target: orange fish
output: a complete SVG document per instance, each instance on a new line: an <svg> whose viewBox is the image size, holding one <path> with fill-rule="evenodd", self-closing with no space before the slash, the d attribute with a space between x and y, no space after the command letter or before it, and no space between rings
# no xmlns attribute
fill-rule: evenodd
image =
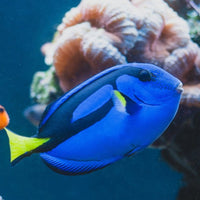
<svg viewBox="0 0 200 200"><path fill-rule="evenodd" d="M0 130L4 129L9 123L9 117L4 107L0 105Z"/></svg>

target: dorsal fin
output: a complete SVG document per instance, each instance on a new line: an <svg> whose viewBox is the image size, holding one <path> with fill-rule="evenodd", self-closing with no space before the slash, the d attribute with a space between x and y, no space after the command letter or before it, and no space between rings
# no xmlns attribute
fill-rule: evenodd
<svg viewBox="0 0 200 200"><path fill-rule="evenodd" d="M49 105L46 109L44 114L39 125L39 128L43 127L42 126L49 118L58 108L60 106L67 100L72 96L78 92L86 86L93 82L94 81L106 75L123 67L124 67L123 65L119 65L119 66L112 67L96 75L85 81L84 82L73 89L66 93L57 100Z"/></svg>

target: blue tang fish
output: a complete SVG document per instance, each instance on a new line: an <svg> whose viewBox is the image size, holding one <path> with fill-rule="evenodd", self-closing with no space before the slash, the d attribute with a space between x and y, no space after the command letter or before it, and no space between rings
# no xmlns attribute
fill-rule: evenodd
<svg viewBox="0 0 200 200"><path fill-rule="evenodd" d="M88 173L104 167L127 156L130 156L145 148L159 137L169 125L176 113L178 108L182 91L182 84L179 80L160 68L151 64L131 63L116 66L108 69L98 74L79 85L48 106L45 111L39 126L37 134L32 137L26 137L20 136L5 128L9 138L11 155L11 162L13 165L23 158L34 153L39 153L44 162L53 170L59 173L69 175L76 175Z"/></svg>

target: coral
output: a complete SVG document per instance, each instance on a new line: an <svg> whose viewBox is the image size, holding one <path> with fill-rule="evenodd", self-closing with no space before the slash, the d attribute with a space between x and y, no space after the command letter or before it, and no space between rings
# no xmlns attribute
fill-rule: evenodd
<svg viewBox="0 0 200 200"><path fill-rule="evenodd" d="M178 199L182 200L185 199L199 199L200 183L200 140L200 108L192 107L188 107L181 105L177 115L176 115L175 119L164 135L156 143L165 147L161 152L162 157L175 169L183 174L184 186L180 190L178 194Z"/></svg>
<svg viewBox="0 0 200 200"><path fill-rule="evenodd" d="M128 62L144 62L156 64L174 75L181 80L186 85L190 82L196 81L199 74L200 61L199 47L190 38L188 25L185 20L180 17L162 0L116 0L114 4L112 0L82 0L80 4L66 13L61 24L57 27L57 32L52 42L46 44L42 47L42 51L45 55L45 59L46 63L55 67L55 73L58 78L61 89L65 92L72 88L91 76L111 66ZM196 104L194 105L200 106L199 99L200 93L195 95L185 94L189 98L195 98ZM182 100L183 103L191 102L194 100ZM37 92L33 95L38 99ZM191 81L191 73L193 76Z"/></svg>
<svg viewBox="0 0 200 200"><path fill-rule="evenodd" d="M55 74L55 70L52 66L50 69L45 72L37 72L34 76L33 81L31 87L31 97L37 102L39 102L43 104L47 104L62 94L62 93L58 85L58 82Z"/></svg>
<svg viewBox="0 0 200 200"><path fill-rule="evenodd" d="M187 73L193 69L195 60L197 55L198 46L191 41L189 33L189 28L185 20L181 18L164 2L160 0L132 0L133 4L144 13L143 25L140 29L140 33L141 39L137 41L131 53L137 56L137 55L141 56L140 62L144 61L149 62L156 64L160 66L180 79L184 82L188 81L187 80Z"/></svg>
<svg viewBox="0 0 200 200"><path fill-rule="evenodd" d="M44 104L34 104L36 105L29 106L29 107L25 109L24 114L24 115L33 125L38 126L41 119L43 113L46 108L46 105Z"/></svg>
<svg viewBox="0 0 200 200"><path fill-rule="evenodd" d="M69 12L68 11L63 19L63 23L58 28L58 32L57 36L51 44L51 52L48 47L46 52L44 48L45 57L54 57L47 60L53 60L53 64L55 67L57 76L59 77L61 88L66 91L91 76L106 68L119 64L126 63L126 59L125 55L134 45L134 40L137 36L137 31L133 19L136 11L131 7L131 3L128 1L117 0L114 7L112 1L89 1L87 0L82 2L77 8L72 8Z"/></svg>
<svg viewBox="0 0 200 200"><path fill-rule="evenodd" d="M165 0L163 1L167 2L170 7L177 12L182 16L184 16L184 14L188 8L188 5L187 0Z"/></svg>
<svg viewBox="0 0 200 200"><path fill-rule="evenodd" d="M191 39L199 45L200 45L200 17L198 13L196 11L192 10L193 11L188 11L187 16L188 19L187 20L190 27L190 33Z"/></svg>
<svg viewBox="0 0 200 200"><path fill-rule="evenodd" d="M112 41L108 37L103 29L98 29L92 28L89 23L85 22L74 26L67 29L63 31L61 36L57 40L55 44L58 45L54 54L54 61L53 63L55 67L57 76L59 77L60 85L64 92L68 91L71 88L87 79L89 77L105 69L105 68L113 66L117 64L125 63L126 61L125 57L112 45Z"/></svg>

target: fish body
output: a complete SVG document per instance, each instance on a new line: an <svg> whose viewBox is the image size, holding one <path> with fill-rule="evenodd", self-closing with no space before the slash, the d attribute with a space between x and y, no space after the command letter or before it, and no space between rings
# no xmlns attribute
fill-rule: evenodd
<svg viewBox="0 0 200 200"><path fill-rule="evenodd" d="M13 164L22 158L33 153L40 153L41 157L50 168L59 173L70 175L85 174L104 167L126 156L129 156L143 149L157 139L168 126L176 114L180 100L182 90L180 81L168 73L154 65L148 64L130 63L132 64L119 65L104 71L89 79L65 94L55 102L48 106L39 125L38 132L34 137L40 141L35 148L30 147L30 150L13 157Z"/></svg>

